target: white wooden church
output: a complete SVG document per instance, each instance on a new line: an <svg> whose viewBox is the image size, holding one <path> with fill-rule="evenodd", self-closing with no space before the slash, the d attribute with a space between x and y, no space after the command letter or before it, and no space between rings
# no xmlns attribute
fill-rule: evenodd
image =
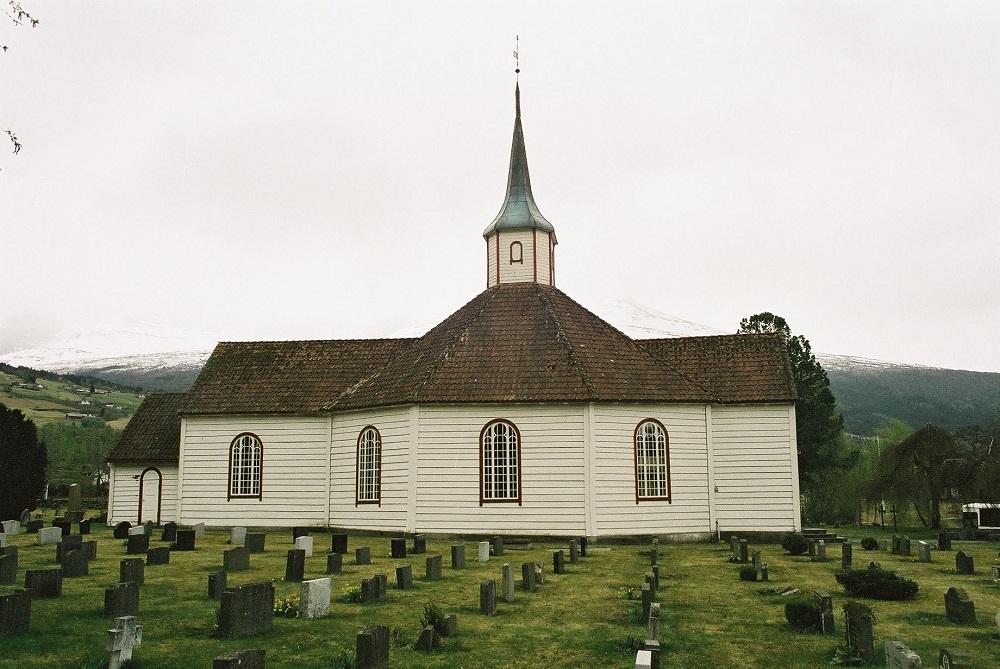
<svg viewBox="0 0 1000 669"><path fill-rule="evenodd" d="M716 531L788 531L800 528L794 389L784 344L772 334L633 340L555 288L557 232L532 199L518 91L506 197L495 219L486 227L486 289L420 338L219 343L189 393L148 395L110 455L109 521L203 523L212 526L321 526L401 533L623 536L645 535L697 539Z"/></svg>

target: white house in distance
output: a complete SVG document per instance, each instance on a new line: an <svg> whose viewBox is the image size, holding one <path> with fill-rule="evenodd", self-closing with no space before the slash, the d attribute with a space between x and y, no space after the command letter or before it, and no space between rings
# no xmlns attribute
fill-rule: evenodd
<svg viewBox="0 0 1000 669"><path fill-rule="evenodd" d="M219 342L188 394L148 395L110 455L109 521L203 522L213 526L317 526L398 533L553 535L603 537L646 535L692 539L720 531L784 532L800 528L793 380L783 341L769 334L633 340L568 297L555 286L556 231L540 212L532 196L522 129L518 91L506 197L498 215L486 229L486 289L422 337L407 339L250 342Z"/></svg>

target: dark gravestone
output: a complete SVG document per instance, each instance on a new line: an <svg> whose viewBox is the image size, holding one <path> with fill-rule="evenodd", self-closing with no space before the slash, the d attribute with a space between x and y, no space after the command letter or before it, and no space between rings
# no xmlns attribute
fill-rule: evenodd
<svg viewBox="0 0 1000 669"><path fill-rule="evenodd" d="M910 538L906 537L901 537L899 540L899 552L898 554L902 555L907 556L911 555L911 542Z"/></svg>
<svg viewBox="0 0 1000 669"><path fill-rule="evenodd" d="M63 557L61 564L64 577L80 577L89 575L89 564L85 553L81 550L73 550L66 553Z"/></svg>
<svg viewBox="0 0 1000 669"><path fill-rule="evenodd" d="M91 532L91 519L86 519L80 521L78 525L79 535L89 535Z"/></svg>
<svg viewBox="0 0 1000 669"><path fill-rule="evenodd" d="M369 547L361 547L355 549L355 565L371 565L371 555Z"/></svg>
<svg viewBox="0 0 1000 669"><path fill-rule="evenodd" d="M495 615L496 611L496 589L497 584L495 580L480 583L480 612L490 616Z"/></svg>
<svg viewBox="0 0 1000 669"><path fill-rule="evenodd" d="M871 607L856 602L843 607L845 624L845 638L847 646L863 658L868 664L874 664L876 660L873 625L874 625L874 618Z"/></svg>
<svg viewBox="0 0 1000 669"><path fill-rule="evenodd" d="M529 592L537 592L537 583L535 577L535 563L531 562L522 563L522 588Z"/></svg>
<svg viewBox="0 0 1000 669"><path fill-rule="evenodd" d="M502 536L494 536L491 540L491 548L494 556L504 556L504 544Z"/></svg>
<svg viewBox="0 0 1000 669"><path fill-rule="evenodd" d="M437 581L442 579L442 555L435 555L426 558L426 579L430 581Z"/></svg>
<svg viewBox="0 0 1000 669"><path fill-rule="evenodd" d="M452 569L465 569L465 544L459 545L451 545L451 565Z"/></svg>
<svg viewBox="0 0 1000 669"><path fill-rule="evenodd" d="M331 534L331 552L345 554L348 552L348 534Z"/></svg>
<svg viewBox="0 0 1000 669"><path fill-rule="evenodd" d="M19 553L19 547L12 545L8 545L6 546L0 547L0 556L11 556L18 557Z"/></svg>
<svg viewBox="0 0 1000 669"><path fill-rule="evenodd" d="M897 534L893 534L891 538L891 551L890 549L891 554L899 554L900 548L899 549L901 536L900 538Z"/></svg>
<svg viewBox="0 0 1000 669"><path fill-rule="evenodd" d="M389 669L389 628L385 626L372 626L358 632L356 636L356 669Z"/></svg>
<svg viewBox="0 0 1000 669"><path fill-rule="evenodd" d="M125 583L128 582L133 582L141 586L144 582L144 564L142 558L127 558L120 561L120 575L119 582Z"/></svg>
<svg viewBox="0 0 1000 669"><path fill-rule="evenodd" d="M739 563L745 564L749 562L749 549L747 540L743 539L740 539L739 544Z"/></svg>
<svg viewBox="0 0 1000 669"><path fill-rule="evenodd" d="M196 531L193 529L176 529L176 540L172 547L174 550L181 551L191 551L195 550Z"/></svg>
<svg viewBox="0 0 1000 669"><path fill-rule="evenodd" d="M332 553L332 552L327 555L327 563L326 574L334 574L341 573L342 569L343 555L340 553Z"/></svg>
<svg viewBox="0 0 1000 669"><path fill-rule="evenodd" d="M391 541L391 557L396 559L406 558L406 538L393 538Z"/></svg>
<svg viewBox="0 0 1000 669"><path fill-rule="evenodd" d="M579 547L577 539L572 539L569 543L569 560L571 564L577 564L579 559Z"/></svg>
<svg viewBox="0 0 1000 669"><path fill-rule="evenodd" d="M132 555L143 554L149 550L149 537L144 534L139 534L137 535L129 535L126 540L126 554Z"/></svg>
<svg viewBox="0 0 1000 669"><path fill-rule="evenodd" d="M266 535L263 533L250 533L248 532L245 537L244 546L251 554L262 553L265 551L265 545Z"/></svg>
<svg viewBox="0 0 1000 669"><path fill-rule="evenodd" d="M374 578L368 578L361 581L360 593L361 601L364 603L375 601L378 597L378 586Z"/></svg>
<svg viewBox="0 0 1000 669"><path fill-rule="evenodd" d="M62 541L56 545L56 561L61 563L65 555L72 550L82 550L82 536L78 535L70 535L72 536L63 537Z"/></svg>
<svg viewBox="0 0 1000 669"><path fill-rule="evenodd" d="M116 539L123 539L127 537L129 531L132 527L130 523L126 521L123 521L116 524L113 533L113 537Z"/></svg>
<svg viewBox="0 0 1000 669"><path fill-rule="evenodd" d="M266 654L264 649L251 649L245 650L233 651L213 659L212 669L265 669L265 656Z"/></svg>
<svg viewBox="0 0 1000 669"><path fill-rule="evenodd" d="M27 632L29 627L31 610L31 597L29 593L23 590L18 590L11 594L0 596L0 637L20 635Z"/></svg>
<svg viewBox="0 0 1000 669"><path fill-rule="evenodd" d="M387 595L388 581L386 574L375 574L373 577L377 591L377 597L382 598Z"/></svg>
<svg viewBox="0 0 1000 669"><path fill-rule="evenodd" d="M413 547L411 552L414 554L422 554L426 553L426 537L422 534L415 534L413 537Z"/></svg>
<svg viewBox="0 0 1000 669"><path fill-rule="evenodd" d="M208 598L215 600L220 600L227 587L227 573L221 570L208 574Z"/></svg>
<svg viewBox="0 0 1000 669"><path fill-rule="evenodd" d="M650 588L654 594L658 591L657 590L656 578L652 572L647 572L644 576L644 582L649 584Z"/></svg>
<svg viewBox="0 0 1000 669"><path fill-rule="evenodd" d="M58 527L61 529L63 537L68 537L71 533L71 528L72 524L69 520L63 519L55 519L52 524L53 527Z"/></svg>
<svg viewBox="0 0 1000 669"><path fill-rule="evenodd" d="M123 616L137 616L139 607L139 588L137 584L132 582L114 584L105 589L104 606L104 616L115 618Z"/></svg>
<svg viewBox="0 0 1000 669"><path fill-rule="evenodd" d="M655 600L654 594L649 583L644 583L641 587L641 591L642 621L648 621L649 617L649 612L652 604Z"/></svg>
<svg viewBox="0 0 1000 669"><path fill-rule="evenodd" d="M92 561L97 559L98 551L97 553L98 542L94 540L83 542L81 548L87 557L88 561Z"/></svg>
<svg viewBox="0 0 1000 669"><path fill-rule="evenodd" d="M28 570L25 576L25 588L30 594L32 598L48 598L59 597L62 592L62 586L63 576L62 569L58 568L54 569Z"/></svg>
<svg viewBox="0 0 1000 669"><path fill-rule="evenodd" d="M44 526L44 521L40 520L30 520L26 525L26 530L28 533L35 534Z"/></svg>
<svg viewBox="0 0 1000 669"><path fill-rule="evenodd" d="M172 542L176 541L177 528L177 523L170 521L165 523L162 530L160 541L167 542Z"/></svg>
<svg viewBox="0 0 1000 669"><path fill-rule="evenodd" d="M588 547L588 539L585 535L581 537L579 537L580 557L587 557L588 555L587 551Z"/></svg>
<svg viewBox="0 0 1000 669"><path fill-rule="evenodd" d="M947 530L940 530L938 534L937 545L938 550L952 550L952 541L950 532Z"/></svg>
<svg viewBox="0 0 1000 669"><path fill-rule="evenodd" d="M975 573L973 556L963 551L959 551L956 555L956 570L958 574L970 575Z"/></svg>
<svg viewBox="0 0 1000 669"><path fill-rule="evenodd" d="M303 536L309 536L309 529L306 527L292 527L292 542L295 543L295 540Z"/></svg>
<svg viewBox="0 0 1000 669"><path fill-rule="evenodd" d="M273 584L269 582L253 583L227 589L222 594L219 613L219 636L226 638L246 637L267 632L272 629L275 591ZM305 553L300 548L299 552Z"/></svg>
<svg viewBox="0 0 1000 669"><path fill-rule="evenodd" d="M963 651L953 649L941 648L939 654L939 668L944 669L973 669L973 665L967 653Z"/></svg>
<svg viewBox="0 0 1000 669"><path fill-rule="evenodd" d="M155 524L151 521L147 520L143 525L144 534L148 537L152 536L153 531Z"/></svg>
<svg viewBox="0 0 1000 669"><path fill-rule="evenodd" d="M948 588L945 594L945 601L946 615L949 621L957 624L968 625L976 625L977 621L974 604L964 589L952 586Z"/></svg>
<svg viewBox="0 0 1000 669"><path fill-rule="evenodd" d="M841 565L842 570L848 570L852 569L853 553L853 544L850 542L843 542L841 545L842 554Z"/></svg>
<svg viewBox="0 0 1000 669"><path fill-rule="evenodd" d="M169 564L170 558L170 551L169 547L164 546L150 549L147 554L146 564L150 566L157 565L164 565Z"/></svg>
<svg viewBox="0 0 1000 669"><path fill-rule="evenodd" d="M649 550L650 560L650 565L655 565L658 561L658 550L656 546L654 546Z"/></svg>
<svg viewBox="0 0 1000 669"><path fill-rule="evenodd" d="M6 554L0 557L0 585L12 585L16 583L18 564L18 557L14 554Z"/></svg>
<svg viewBox="0 0 1000 669"><path fill-rule="evenodd" d="M564 574L565 572L563 552L562 550L558 550L553 552L553 574Z"/></svg>
<svg viewBox="0 0 1000 669"><path fill-rule="evenodd" d="M833 609L832 597L827 593L823 591L814 591L814 600L819 613L820 631L825 634L831 634L835 633L835 621Z"/></svg>
<svg viewBox="0 0 1000 669"><path fill-rule="evenodd" d="M651 572L654 578L653 587L654 585L654 590L658 590L660 582L660 568L657 564L651 567ZM766 573L766 563L762 563L761 571ZM764 580L768 580L765 577Z"/></svg>
<svg viewBox="0 0 1000 669"><path fill-rule="evenodd" d="M305 549L292 549L287 552L285 575L285 580L292 582L301 582L304 578L305 554Z"/></svg>
<svg viewBox="0 0 1000 669"><path fill-rule="evenodd" d="M416 642L415 641L414 649L420 651L429 651L438 645L437 637L433 626L428 625L422 629Z"/></svg>
<svg viewBox="0 0 1000 669"><path fill-rule="evenodd" d="M248 549L244 547L236 547L223 552L223 569L226 571L241 571L250 569L250 553Z"/></svg>
<svg viewBox="0 0 1000 669"><path fill-rule="evenodd" d="M411 565L407 565L396 567L395 573L397 588L403 590L413 588L413 577Z"/></svg>

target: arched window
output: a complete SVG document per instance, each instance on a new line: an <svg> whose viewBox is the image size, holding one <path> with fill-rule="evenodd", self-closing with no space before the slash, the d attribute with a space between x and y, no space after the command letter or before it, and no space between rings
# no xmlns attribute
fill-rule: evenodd
<svg viewBox="0 0 1000 669"><path fill-rule="evenodd" d="M521 503L521 484L520 449L521 441L519 432L513 424L505 420L496 420L489 423L483 428L480 438L480 504L496 502L514 502Z"/></svg>
<svg viewBox="0 0 1000 669"><path fill-rule="evenodd" d="M669 438L663 425L658 420L648 419L641 422L636 428L634 436L635 469L636 487L636 503L645 500L660 500L671 501L670 467L669 456Z"/></svg>
<svg viewBox="0 0 1000 669"><path fill-rule="evenodd" d="M521 241L515 241L510 244L510 264L523 263L523 247Z"/></svg>
<svg viewBox="0 0 1000 669"><path fill-rule="evenodd" d="M374 426L366 426L359 435L357 446L357 459L356 504L380 504L381 496L381 454L382 440L379 432Z"/></svg>
<svg viewBox="0 0 1000 669"><path fill-rule="evenodd" d="M229 486L228 498L255 498L260 499L262 495L262 444L260 438L251 433L242 433L233 440L230 447Z"/></svg>

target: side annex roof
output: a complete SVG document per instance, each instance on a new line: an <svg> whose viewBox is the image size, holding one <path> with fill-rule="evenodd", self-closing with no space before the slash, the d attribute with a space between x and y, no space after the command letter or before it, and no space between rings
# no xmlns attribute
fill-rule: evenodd
<svg viewBox="0 0 1000 669"><path fill-rule="evenodd" d="M181 421L178 410L185 396L184 393L148 394L123 431L119 439L106 458L108 462L117 463L131 462L178 463Z"/></svg>

